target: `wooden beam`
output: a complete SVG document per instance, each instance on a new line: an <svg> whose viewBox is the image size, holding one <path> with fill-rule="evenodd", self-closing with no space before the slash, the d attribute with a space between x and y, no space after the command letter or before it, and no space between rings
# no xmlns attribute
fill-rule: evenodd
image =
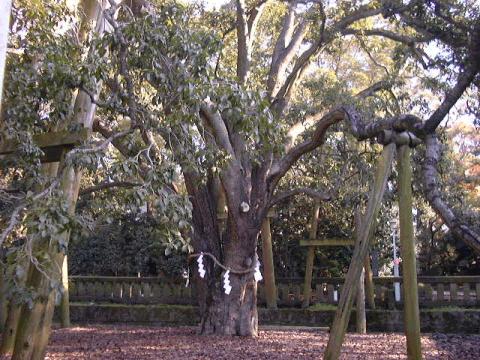
<svg viewBox="0 0 480 360"><path fill-rule="evenodd" d="M81 130L75 132L63 131L42 133L33 136L33 142L44 151L50 148L56 148L71 147L78 145L87 140L90 131L86 128L82 128ZM9 140L0 145L0 155L6 155L14 152L19 148L19 143L16 141Z"/></svg>
<svg viewBox="0 0 480 360"><path fill-rule="evenodd" d="M301 307L305 308L310 305L311 291L311 285L313 272L313 268L315 255L315 246L310 246L307 253L306 266L304 282L304 286L303 295L304 299ZM309 235L310 239L315 239L317 234L318 225L318 221L320 206L320 202L316 199L311 219Z"/></svg>
<svg viewBox="0 0 480 360"><path fill-rule="evenodd" d="M261 231L262 244L263 263L265 284L265 292L266 298L267 308L272 309L277 309L277 291L275 281L274 263L273 259L272 238L270 226L270 220L268 217L263 220Z"/></svg>
<svg viewBox="0 0 480 360"><path fill-rule="evenodd" d="M354 241L353 239L345 238L328 238L324 239L316 239L300 240L300 246L354 246Z"/></svg>
<svg viewBox="0 0 480 360"><path fill-rule="evenodd" d="M410 148L404 145L398 148L398 184L399 196L400 240L402 260L403 280L405 304L404 305L404 327L407 340L407 355L409 360L417 360L422 359L420 336L420 325L417 278L416 267L416 259L412 208L412 170L410 158Z"/></svg>

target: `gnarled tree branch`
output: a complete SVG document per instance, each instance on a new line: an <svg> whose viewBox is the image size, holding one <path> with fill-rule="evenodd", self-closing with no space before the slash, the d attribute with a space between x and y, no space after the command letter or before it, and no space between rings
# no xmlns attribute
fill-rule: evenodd
<svg viewBox="0 0 480 360"><path fill-rule="evenodd" d="M423 163L424 191L425 196L432 207L448 227L453 234L464 242L478 253L480 253L480 235L473 231L458 218L444 201L443 202L441 191L439 190L440 184L437 167L441 156L441 146L435 134L430 134L425 137L426 151L426 156Z"/></svg>

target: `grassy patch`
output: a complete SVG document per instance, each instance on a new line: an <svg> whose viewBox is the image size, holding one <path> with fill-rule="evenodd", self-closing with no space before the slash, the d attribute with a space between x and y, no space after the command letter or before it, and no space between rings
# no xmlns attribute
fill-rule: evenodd
<svg viewBox="0 0 480 360"><path fill-rule="evenodd" d="M308 310L313 311L335 311L337 308L337 306L332 304L327 304L317 303L307 308Z"/></svg>

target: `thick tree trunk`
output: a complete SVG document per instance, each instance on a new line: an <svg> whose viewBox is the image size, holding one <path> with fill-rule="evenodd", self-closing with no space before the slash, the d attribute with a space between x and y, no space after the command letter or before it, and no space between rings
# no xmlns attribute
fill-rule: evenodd
<svg viewBox="0 0 480 360"><path fill-rule="evenodd" d="M212 303L206 310L205 319L201 325L201 334L253 336L258 336L257 290L257 285L251 274L241 275L240 276L230 273L230 282L232 289L230 294L225 294L222 286L219 281L220 286L214 289L215 293Z"/></svg>
<svg viewBox="0 0 480 360"><path fill-rule="evenodd" d="M223 265L232 270L229 275L230 283L232 287L230 294L226 294L223 287L225 270L214 266L210 259L204 258L206 276L202 279L196 275L196 286L200 290L199 301L201 315L200 334L254 336L258 335L257 292L257 285L252 272L245 274L236 274L234 270L246 270L253 267L257 258L256 250L260 227L257 223L253 224L247 219L238 220L229 213L225 231L220 238L219 233L219 223L216 218L216 206L214 192L210 183L204 188L191 189L195 195L192 199L194 231L193 241L196 252L212 252ZM195 272L197 273L196 263Z"/></svg>

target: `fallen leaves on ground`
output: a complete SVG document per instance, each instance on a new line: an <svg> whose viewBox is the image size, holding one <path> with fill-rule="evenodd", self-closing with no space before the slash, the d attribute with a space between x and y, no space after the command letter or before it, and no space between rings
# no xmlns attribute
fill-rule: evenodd
<svg viewBox="0 0 480 360"><path fill-rule="evenodd" d="M53 330L48 352L47 360L84 359L146 360L157 359L186 359L190 360L205 359L223 359L227 360L254 359L320 359L326 346L328 335L325 331L303 329L299 330L288 329L268 330L261 331L257 338L210 336L201 336L196 334L196 329L189 327L156 327L95 325ZM375 360L406 359L406 342L403 334L393 333L373 333L365 335L347 334L342 351L341 359L370 359ZM422 344L424 359L452 359L457 360L480 359L480 335L434 334L422 335Z"/></svg>

